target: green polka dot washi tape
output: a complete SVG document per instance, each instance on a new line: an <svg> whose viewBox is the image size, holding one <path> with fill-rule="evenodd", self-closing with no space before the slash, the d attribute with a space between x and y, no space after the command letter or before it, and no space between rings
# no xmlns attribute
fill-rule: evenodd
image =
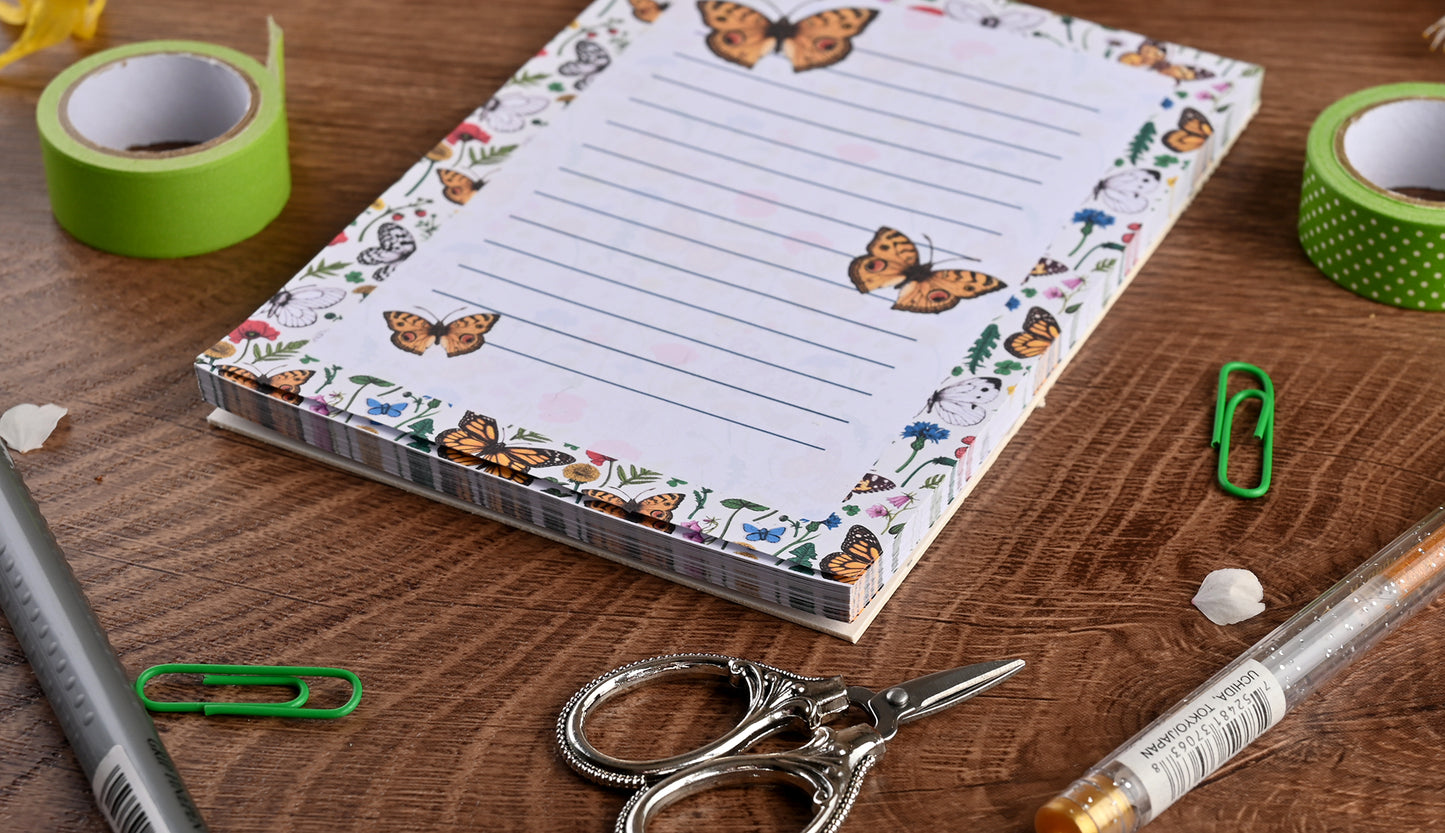
<svg viewBox="0 0 1445 833"><path fill-rule="evenodd" d="M1314 123L1307 141L1299 226L1300 241L1309 257L1331 280L1369 299L1409 309L1445 311L1445 84L1409 83L1376 87L1351 94L1327 108Z"/></svg>

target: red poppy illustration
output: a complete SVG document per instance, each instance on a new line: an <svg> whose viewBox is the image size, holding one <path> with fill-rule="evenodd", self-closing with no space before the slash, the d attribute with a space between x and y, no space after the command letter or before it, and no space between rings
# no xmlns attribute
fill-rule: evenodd
<svg viewBox="0 0 1445 833"><path fill-rule="evenodd" d="M490 141L490 135L476 125L467 122L463 122L447 135L446 142L454 145L461 141L476 140L484 143Z"/></svg>
<svg viewBox="0 0 1445 833"><path fill-rule="evenodd" d="M238 344L244 340L262 338L269 340L275 340L281 333L264 321L252 319L244 322L232 331L228 337L232 342Z"/></svg>

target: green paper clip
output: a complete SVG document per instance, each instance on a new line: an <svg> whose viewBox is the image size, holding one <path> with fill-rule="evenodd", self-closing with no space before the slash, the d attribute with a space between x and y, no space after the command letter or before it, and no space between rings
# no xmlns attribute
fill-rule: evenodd
<svg viewBox="0 0 1445 833"><path fill-rule="evenodd" d="M145 707L154 712L200 712L206 715L236 715L323 719L331 719L345 716L355 709L362 697L362 685L356 674L344 669L321 667L220 665L211 664L162 664L147 669L138 676L135 685L136 692ZM204 675L201 682L205 685L270 685L291 686L298 695L285 703L208 702L156 702L147 697L144 690L147 682L159 674L198 673ZM351 697L343 706L329 709L303 708L310 691L302 676L340 678L348 681L352 687Z"/></svg>
<svg viewBox="0 0 1445 833"><path fill-rule="evenodd" d="M1228 362L1220 370L1211 446L1218 449L1217 480L1221 487L1230 494L1245 498L1258 498L1265 494L1271 483L1275 406L1274 388L1268 375L1258 367L1244 362ZM1262 441L1262 470L1259 484L1252 488L1240 487L1230 482L1228 476L1228 458L1233 416L1238 407L1247 399L1261 399L1261 407L1254 435ZM1241 390L1226 401L1229 374L1235 370L1255 375L1263 385L1263 390L1252 388Z"/></svg>

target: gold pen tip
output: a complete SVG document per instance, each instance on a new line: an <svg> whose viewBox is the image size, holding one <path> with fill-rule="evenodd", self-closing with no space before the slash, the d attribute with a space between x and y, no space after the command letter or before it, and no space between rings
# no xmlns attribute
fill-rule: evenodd
<svg viewBox="0 0 1445 833"><path fill-rule="evenodd" d="M1049 801L1037 811L1034 822L1036 833L1098 833L1098 828L1085 809L1061 795Z"/></svg>
<svg viewBox="0 0 1445 833"><path fill-rule="evenodd" d="M1135 828L1136 812L1119 786L1101 773L1074 782L1063 794L1049 801L1037 811L1034 824L1036 833L1131 833Z"/></svg>

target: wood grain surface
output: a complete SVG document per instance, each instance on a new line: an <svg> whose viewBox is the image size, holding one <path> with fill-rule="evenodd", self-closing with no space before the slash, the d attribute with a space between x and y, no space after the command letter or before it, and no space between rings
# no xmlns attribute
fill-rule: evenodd
<svg viewBox="0 0 1445 833"><path fill-rule="evenodd" d="M573 690L604 670L651 654L714 650L873 687L978 659L1025 657L1028 669L977 701L903 730L867 782L845 831L1030 831L1033 811L1096 761L1445 498L1445 316L1375 305L1332 285L1304 258L1295 230L1304 141L1310 122L1328 103L1371 84L1445 78L1445 55L1428 53L1419 32L1445 11L1435 0L1219 0L1058 0L1058 11L1265 65L1264 107L1195 203L860 643L850 644L207 427L190 360L246 316L584 6L582 0L442 4L337 0L113 0L92 43L63 43L0 74L0 404L58 402L71 412L45 448L17 460L129 673L168 661L346 666L367 683L362 707L338 722L158 715L158 728L213 831L610 831L626 796L575 777L553 747L554 718ZM281 217L255 238L212 255L169 261L128 260L73 241L50 217L33 110L46 82L84 53L141 40L190 37L264 55L267 13L285 28L294 194ZM1445 606L1432 606L1153 823L1153 831L1411 831L1445 826ZM0 831L97 833L105 828L77 764L8 626L0 622ZM1231 359L1267 368L1279 392L1274 488L1260 501L1233 499L1215 487L1208 441L1216 371ZM677 812L668 829L783 829L807 811L789 794L733 789ZM1263 577L1268 610L1242 625L1215 627L1188 604L1201 578L1218 567L1248 567ZM717 705L710 696L630 705L659 743L679 744Z"/></svg>

